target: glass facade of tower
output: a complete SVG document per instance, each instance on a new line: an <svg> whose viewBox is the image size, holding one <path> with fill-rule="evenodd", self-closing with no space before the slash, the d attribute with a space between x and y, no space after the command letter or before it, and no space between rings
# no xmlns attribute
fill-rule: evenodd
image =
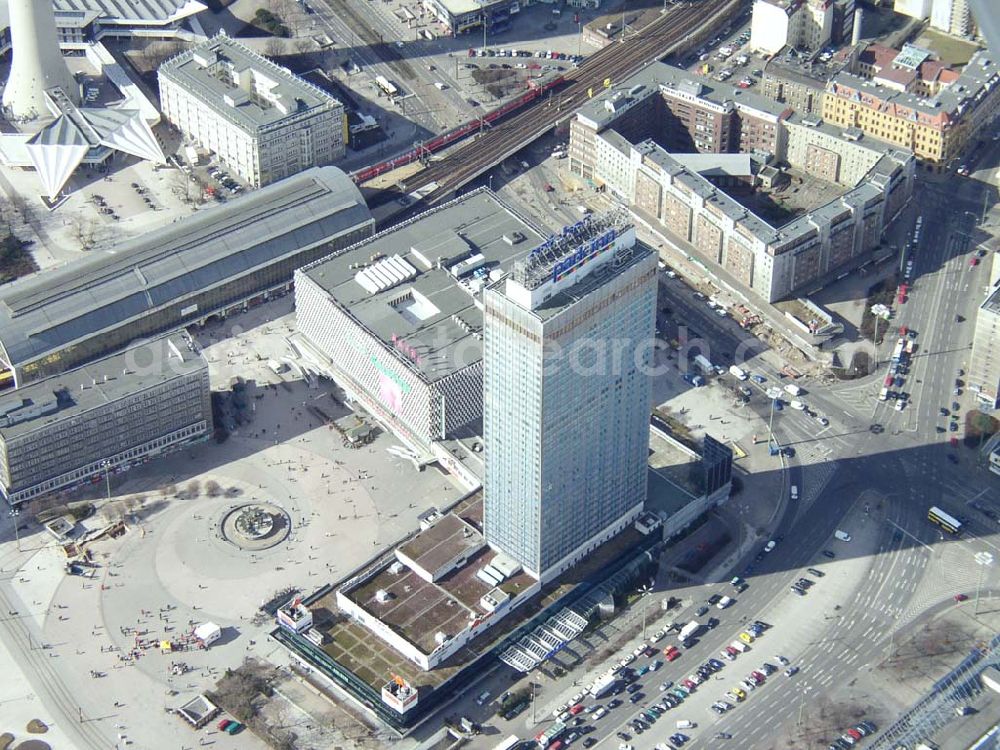
<svg viewBox="0 0 1000 750"><path fill-rule="evenodd" d="M520 562L531 573L542 576L601 543L639 511L646 496L651 364L656 295L656 257L644 246L631 247L635 234L613 261L594 264L599 268L529 310L509 295L511 279L501 280L487 290L484 341L485 532L488 543Z"/></svg>

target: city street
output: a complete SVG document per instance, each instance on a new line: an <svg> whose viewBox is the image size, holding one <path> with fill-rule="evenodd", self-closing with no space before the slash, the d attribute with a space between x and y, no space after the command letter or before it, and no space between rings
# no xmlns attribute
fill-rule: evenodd
<svg viewBox="0 0 1000 750"><path fill-rule="evenodd" d="M752 502L772 508L758 538L743 539L743 557L709 574L707 585L679 584L668 574L656 582L654 600L669 594L683 600L684 609L662 614L649 607L647 633L667 622L687 623L712 594L734 594L726 582L735 573L750 584L730 609L704 615L721 621L685 649L681 658L637 679L642 699L630 707L625 691L615 697L624 703L596 721L582 713L588 746L615 747L625 741L640 750L662 743L681 719L699 725L682 731L693 739L685 747L720 747L716 732L731 735L734 748L771 748L780 737L793 743L816 720L811 711L825 700L885 727L931 685L897 685L884 671L900 640L936 612L972 613L968 602L957 605L953 597L994 596L1000 588L997 570L976 565L976 552L1000 553L997 522L976 510L976 505L1000 511L998 482L965 446L951 447L939 410L958 400L960 414L975 406L971 393L953 393L958 370L966 368L976 310L986 292L987 268L969 261L983 235L978 228L983 202L980 182L951 180L946 183L924 181L913 208L922 207L924 230L916 250L908 299L889 324L877 373L859 380L839 382L806 377L796 380L809 413L786 408L773 412L766 389L787 384L779 357L742 331L731 317L720 317L681 280L661 275L660 338L677 340L725 366L735 362L764 382L745 381L752 392L748 405L722 415L747 426L757 424L759 444L751 446L744 427L731 423L725 429L757 458L751 477L759 485L768 474L778 475L779 499L751 495ZM501 733L530 737L545 729L581 688L638 646L636 607L576 647L577 652L614 647L616 656L556 679L535 677L537 707L509 722L495 720ZM742 624L756 619L772 625L747 653L739 656L641 735L629 726L640 710L660 700L658 686L665 681L678 682L733 640ZM917 332L916 349L903 389L911 395L903 412L877 399L897 330L902 324ZM776 654L787 658L800 670L788 678L778 671L733 709L718 717L709 706L765 661L776 665ZM707 419L697 404L716 404L716 389L740 386L727 372L716 385L694 390L679 381L678 373L664 380L668 405L682 404L688 425ZM927 508L935 504L964 519L965 536L952 541L927 521ZM766 455L766 425L772 424L777 442L795 450L783 463ZM805 597L794 596L788 587L803 575L814 582ZM608 704L610 697L582 701L585 707ZM736 498L727 512L739 514L745 499ZM851 535L850 543L833 539L837 528ZM661 654L636 661L632 668L665 657ZM834 737L815 730L816 744ZM778 541L772 552L762 551L766 540ZM681 555L685 542L664 556ZM677 639L669 633L656 649ZM821 571L822 578L806 572L808 566ZM794 485L799 499L788 498ZM706 424L706 432L724 429Z"/></svg>

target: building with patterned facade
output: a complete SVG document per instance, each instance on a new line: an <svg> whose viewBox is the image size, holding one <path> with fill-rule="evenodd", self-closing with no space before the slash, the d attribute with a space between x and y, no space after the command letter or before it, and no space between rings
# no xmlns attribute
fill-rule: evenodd
<svg viewBox="0 0 1000 750"><path fill-rule="evenodd" d="M969 144L995 131L1000 103L1000 62L987 51L978 51L957 76L937 69L934 75L916 74L913 68L922 69L927 61L921 60L914 66L892 65L872 73L872 79L846 72L839 73L828 82L823 101L823 119L839 127L856 128L868 135L912 151L924 166L937 170L945 169L950 161L960 156Z"/></svg>
<svg viewBox="0 0 1000 750"><path fill-rule="evenodd" d="M544 582L563 571L630 524L639 515L646 497L649 443L650 384L657 287L655 254L635 241L635 230L625 209L603 216L590 216L552 238L514 265L512 273L490 285L485 292L484 436L486 451L484 490L484 529L486 541Z"/></svg>
<svg viewBox="0 0 1000 750"><path fill-rule="evenodd" d="M0 396L0 492L12 506L63 490L104 479L106 473L118 473L155 457L208 438L213 433L208 366L180 334L170 334Z"/></svg>
<svg viewBox="0 0 1000 750"><path fill-rule="evenodd" d="M348 124L342 103L317 87L221 33L164 62L158 70L161 106L164 116L187 137L216 154L220 160L252 186L266 185L312 167L330 164L343 157L348 139Z"/></svg>
<svg viewBox="0 0 1000 750"><path fill-rule="evenodd" d="M384 231L370 238L306 266L295 273L297 326L308 354L319 370L329 375L353 398L420 456L434 456L437 443L471 431L478 436L482 414L483 338L482 291L490 277L505 274L516 260L544 241L543 232L487 190L477 190Z"/></svg>
<svg viewBox="0 0 1000 750"><path fill-rule="evenodd" d="M710 268L725 272L734 282L768 302L792 296L849 267L869 260L885 228L912 195L914 175L913 154L864 136L859 131L833 127L814 116L801 116L766 98L658 63L585 105L571 123L570 169L628 202L638 220L664 235L686 255L694 254ZM814 207L779 227L766 222L724 191L717 175L687 158L686 152L748 153L761 162L784 163L811 176L844 187L845 191L830 203Z"/></svg>

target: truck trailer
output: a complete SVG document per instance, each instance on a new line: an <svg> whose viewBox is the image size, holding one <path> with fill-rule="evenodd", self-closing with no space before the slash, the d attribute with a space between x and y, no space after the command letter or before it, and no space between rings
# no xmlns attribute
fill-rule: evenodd
<svg viewBox="0 0 1000 750"><path fill-rule="evenodd" d="M590 695L596 699L602 698L613 690L617 682L617 676L614 671L610 671L601 676L593 685L590 691Z"/></svg>
<svg viewBox="0 0 1000 750"><path fill-rule="evenodd" d="M682 643L692 637L697 633L701 626L697 621L692 621L683 627L678 635L678 640Z"/></svg>

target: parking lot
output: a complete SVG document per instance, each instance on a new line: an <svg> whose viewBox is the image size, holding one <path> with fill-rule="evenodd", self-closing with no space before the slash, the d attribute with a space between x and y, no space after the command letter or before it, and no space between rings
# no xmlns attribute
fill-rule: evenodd
<svg viewBox="0 0 1000 750"><path fill-rule="evenodd" d="M637 741L645 746L648 732L656 735L652 742L665 741L671 748L681 748L694 738L709 742L700 746L714 746L713 740L733 739L730 733L714 730L705 713L726 718L730 712L746 711L742 704L761 701L773 682L795 681L801 666L781 653L780 627L739 615L739 598L749 585L738 577L727 583L716 584L702 601L685 602L683 608L656 615L662 621L649 627L650 636L623 648L593 681L584 685L554 710L537 736L545 747L558 749L579 741L586 748L605 738L627 748ZM837 747L850 747L877 728L867 720L844 729L847 736ZM813 568L794 585L804 591L821 584L824 573ZM719 633L726 633L721 650L710 655L698 647L703 639L718 641ZM692 663L693 648L699 654Z"/></svg>

